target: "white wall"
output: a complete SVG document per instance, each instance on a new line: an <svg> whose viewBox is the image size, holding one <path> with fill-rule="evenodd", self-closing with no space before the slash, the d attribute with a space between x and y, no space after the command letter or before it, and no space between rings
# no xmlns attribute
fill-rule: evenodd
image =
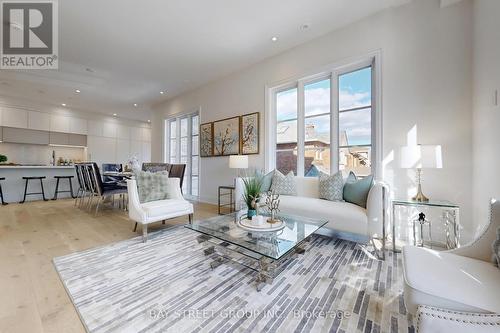
<svg viewBox="0 0 500 333"><path fill-rule="evenodd" d="M99 164L106 163L125 163L132 155L136 155L140 161L149 162L151 158L151 129L148 123L123 119L91 112L51 106L38 103L0 96L0 126L4 126L81 134L87 135L87 148L86 153L80 154L82 150L55 148L57 157L61 156L70 158L95 161ZM9 160L17 163L42 164L47 164L53 147L26 145L10 145L0 142L0 152L8 156Z"/></svg>
<svg viewBox="0 0 500 333"><path fill-rule="evenodd" d="M500 0L475 0L474 5L474 142L474 183L475 225L479 226L487 222L488 212L488 202L491 197L500 198L500 174L499 170L500 162L499 146L500 142L500 55ZM498 90L498 106L494 105L494 90Z"/></svg>
<svg viewBox="0 0 500 333"><path fill-rule="evenodd" d="M472 2L466 1L441 9L438 0L419 0L395 9L391 9L367 18L226 77L157 105L153 129L153 160L160 160L162 155L163 121L166 117L200 108L201 122L212 121L234 115L260 111L262 124L265 119L265 86L290 78L321 70L324 66L378 50L382 52L383 156L385 161L384 177L391 185L395 197L405 197L414 191L414 172L398 169L399 147L406 144L408 135L416 127L419 144L442 144L444 169L425 171L423 189L430 198L451 200L460 204L462 221L467 229L471 229L472 205L472 133L471 128L472 112ZM201 159L201 201L216 202L217 185L231 184L234 172L227 168L228 159L219 157ZM250 156L250 161L253 166L264 168L264 153L257 156ZM264 148L264 125L261 126L261 148L262 153Z"/></svg>

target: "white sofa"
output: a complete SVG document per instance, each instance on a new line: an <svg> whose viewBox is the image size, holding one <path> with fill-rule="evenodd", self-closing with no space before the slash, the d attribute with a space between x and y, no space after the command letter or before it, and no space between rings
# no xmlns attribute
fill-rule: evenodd
<svg viewBox="0 0 500 333"><path fill-rule="evenodd" d="M279 208L281 213L308 217L319 218L328 220L326 227L335 233L338 237L361 241L367 241L372 238L376 238L385 239L385 222L387 213L388 197L388 193L387 186L381 182L375 182L369 193L367 201L367 209L347 202L340 202L324 200L319 198L319 179L316 177L303 177L295 176L297 192L297 196L281 195ZM237 209L242 209L246 208L241 199L244 192L244 183L242 178L236 178L235 191L236 205Z"/></svg>
<svg viewBox="0 0 500 333"><path fill-rule="evenodd" d="M417 332L500 332L500 269L492 264L492 245L497 236L497 231L500 226L500 202L492 200L490 207L490 217L489 222L478 234L473 242L463 247L450 251L442 252L406 245L403 250L404 299L408 311L417 317Z"/></svg>
<svg viewBox="0 0 500 333"><path fill-rule="evenodd" d="M147 242L147 228L148 224L186 215L188 215L189 221L191 224L193 215L193 206L191 203L184 199L180 189L180 178L168 178L168 191L167 196L169 199L140 203L139 198L136 180L134 179L127 180L128 195L129 205L128 203L129 214L129 218L136 222L134 230L135 232L138 223L142 224L143 242Z"/></svg>

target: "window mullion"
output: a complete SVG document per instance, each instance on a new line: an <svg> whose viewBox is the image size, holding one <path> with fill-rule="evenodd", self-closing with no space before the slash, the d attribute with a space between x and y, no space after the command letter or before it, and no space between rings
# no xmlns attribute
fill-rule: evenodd
<svg viewBox="0 0 500 333"><path fill-rule="evenodd" d="M304 171L305 157L305 106L304 85L303 81L299 81L297 89L297 133L297 176L304 176L305 170Z"/></svg>
<svg viewBox="0 0 500 333"><path fill-rule="evenodd" d="M176 160L175 163L180 163L181 157L181 118L179 117L177 118L176 119L176 158L175 156Z"/></svg>
<svg viewBox="0 0 500 333"><path fill-rule="evenodd" d="M330 108L331 112L330 139L331 144L330 145L331 152L330 157L331 168L330 169L331 174L338 172L339 168L339 108L338 73L334 71L331 75L330 90L331 97Z"/></svg>
<svg viewBox="0 0 500 333"><path fill-rule="evenodd" d="M186 160L187 168L187 177L185 177L187 181L187 194L192 195L191 189L192 189L191 185L192 175L192 115L188 115L190 116L187 116L188 127L187 132L187 156Z"/></svg>

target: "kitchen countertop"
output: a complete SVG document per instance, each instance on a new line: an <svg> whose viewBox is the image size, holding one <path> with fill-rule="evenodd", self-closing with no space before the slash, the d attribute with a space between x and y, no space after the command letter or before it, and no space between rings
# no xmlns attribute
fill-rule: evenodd
<svg viewBox="0 0 500 333"><path fill-rule="evenodd" d="M36 165L32 166L26 165L0 165L0 169L74 169L74 166L61 166L43 165Z"/></svg>

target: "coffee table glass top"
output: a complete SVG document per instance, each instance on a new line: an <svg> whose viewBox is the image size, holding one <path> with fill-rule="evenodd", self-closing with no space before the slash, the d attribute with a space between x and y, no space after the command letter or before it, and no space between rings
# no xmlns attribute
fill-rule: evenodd
<svg viewBox="0 0 500 333"><path fill-rule="evenodd" d="M293 249L308 237L329 222L324 220L303 217L284 215L279 215L279 218L287 224L284 229L272 232L253 232L244 230L237 225L237 220L242 214L237 212L230 214L193 222L185 227L201 233L241 247L266 257L273 259L279 259Z"/></svg>

